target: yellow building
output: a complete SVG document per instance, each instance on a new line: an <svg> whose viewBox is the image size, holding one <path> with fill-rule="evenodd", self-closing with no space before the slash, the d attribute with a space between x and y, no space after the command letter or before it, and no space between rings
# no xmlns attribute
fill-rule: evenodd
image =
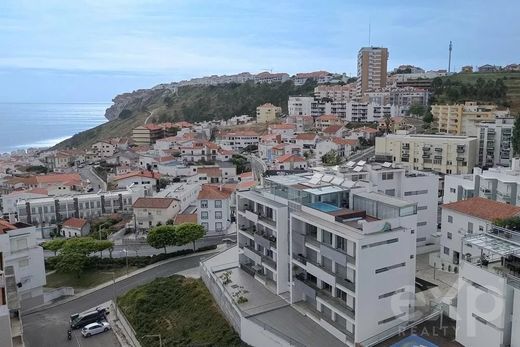
<svg viewBox="0 0 520 347"><path fill-rule="evenodd" d="M257 123L266 123L271 122L276 120L276 118L280 116L282 111L281 107L276 106L270 103L266 103L257 107L256 112L257 119Z"/></svg>
<svg viewBox="0 0 520 347"><path fill-rule="evenodd" d="M434 119L438 124L438 132L454 135L474 136L478 136L478 124L483 121L493 121L497 118L509 115L509 111L498 111L496 105L479 105L475 102L465 102L464 104L444 105L431 105L431 111Z"/></svg>
<svg viewBox="0 0 520 347"><path fill-rule="evenodd" d="M466 136L438 135L411 135L391 134L384 137L376 137L375 152L376 160L387 161L400 164L409 168L422 171L431 171L446 174L465 174L472 173L473 169L476 164L478 145L478 139Z"/></svg>

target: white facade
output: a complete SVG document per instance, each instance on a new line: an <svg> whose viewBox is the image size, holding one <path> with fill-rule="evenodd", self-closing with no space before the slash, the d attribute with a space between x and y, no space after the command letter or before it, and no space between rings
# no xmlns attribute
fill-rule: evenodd
<svg viewBox="0 0 520 347"><path fill-rule="evenodd" d="M478 124L477 136L479 141L478 164L481 166L493 167L494 166L509 166L513 157L512 142L512 133L514 125L514 118L498 118L493 122L482 122Z"/></svg>
<svg viewBox="0 0 520 347"><path fill-rule="evenodd" d="M198 181L193 183L186 182L172 183L155 195L155 197L161 197L174 198L178 200L180 205L180 211L182 212L189 206L193 204L196 200L201 188L201 185Z"/></svg>
<svg viewBox="0 0 520 347"><path fill-rule="evenodd" d="M207 231L208 235L221 234L226 232L231 224L232 206L232 197L234 196L230 191L226 190L220 191L218 186L209 188L203 187L203 188L197 199L196 206L197 204L197 220ZM218 196L205 194L207 189L213 189Z"/></svg>
<svg viewBox="0 0 520 347"><path fill-rule="evenodd" d="M288 100L288 113L291 117L291 115L311 115L311 108L314 101L314 97L292 96L290 96Z"/></svg>
<svg viewBox="0 0 520 347"><path fill-rule="evenodd" d="M290 298L290 303L347 346L352 346L409 319L414 304L415 256L416 204L375 193L363 192L364 188L349 189L322 182L316 189L296 188L308 182L312 175L301 175L269 177L263 190L237 193L237 216L239 255L240 266L276 294ZM404 302L403 307L393 307L391 303L397 294Z"/></svg>

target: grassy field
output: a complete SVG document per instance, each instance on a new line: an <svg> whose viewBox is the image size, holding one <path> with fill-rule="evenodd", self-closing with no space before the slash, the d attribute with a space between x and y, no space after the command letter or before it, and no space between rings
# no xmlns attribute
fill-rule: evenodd
<svg viewBox="0 0 520 347"><path fill-rule="evenodd" d="M149 334L161 334L164 346L246 346L225 319L201 279L186 278L178 275L166 278L159 278L150 283L134 289L118 298L118 304L132 325L138 337ZM139 339L143 347L159 346L159 342L152 339Z"/></svg>
<svg viewBox="0 0 520 347"><path fill-rule="evenodd" d="M47 276L47 282L46 287L54 288L65 287L71 287L81 289L88 289L109 281L112 281L113 277L111 273L103 271L86 271L78 278L75 274L55 272ZM126 274L126 267L118 269L110 270L115 272L115 277L117 278ZM129 267L129 273L137 269L136 267Z"/></svg>
<svg viewBox="0 0 520 347"><path fill-rule="evenodd" d="M495 73L460 73L444 78L449 80L471 83L475 83L478 78L483 78L481 79L487 80L491 79L494 80L502 78L504 79L504 84L508 87L507 94L508 98L511 103L510 110L515 113L520 113L520 72L497 72Z"/></svg>

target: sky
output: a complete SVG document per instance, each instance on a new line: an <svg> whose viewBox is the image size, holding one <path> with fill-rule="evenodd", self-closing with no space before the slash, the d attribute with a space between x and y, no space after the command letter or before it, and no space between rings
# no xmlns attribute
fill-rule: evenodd
<svg viewBox="0 0 520 347"><path fill-rule="evenodd" d="M517 17L520 10L520 1L451 0L447 1L372 0L358 1L345 0L297 1L269 0L256 1L242 0L185 0L0 0L0 102L107 102L117 94L162 83L214 74L230 74L245 71L256 73L267 70L291 73L320 70L356 75L356 51L369 44L368 26L371 22L371 45L387 47L390 53L389 70L401 64L411 64L427 69L447 69L448 41L453 40L452 66L458 71L462 65L471 65L520 63L520 25Z"/></svg>

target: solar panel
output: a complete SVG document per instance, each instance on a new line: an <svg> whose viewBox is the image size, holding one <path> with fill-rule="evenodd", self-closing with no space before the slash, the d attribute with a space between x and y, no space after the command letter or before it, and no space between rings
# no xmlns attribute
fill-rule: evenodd
<svg viewBox="0 0 520 347"><path fill-rule="evenodd" d="M341 184L344 180L343 178L339 177L335 177L332 181L331 183L335 185L341 185Z"/></svg>
<svg viewBox="0 0 520 347"><path fill-rule="evenodd" d="M317 185L320 181L320 178L318 177L314 177L310 179L309 183L313 185Z"/></svg>
<svg viewBox="0 0 520 347"><path fill-rule="evenodd" d="M322 177L322 181L329 183L330 182L333 180L334 176L327 174L326 174Z"/></svg>
<svg viewBox="0 0 520 347"><path fill-rule="evenodd" d="M353 167L353 165L354 167L356 163L354 161L350 161L348 162L347 162L346 166L349 168Z"/></svg>
<svg viewBox="0 0 520 347"><path fill-rule="evenodd" d="M392 163L388 162L384 162L382 165L382 166L387 168L391 167Z"/></svg>
<svg viewBox="0 0 520 347"><path fill-rule="evenodd" d="M358 162L357 165L362 166L366 164L366 163L367 162L362 160Z"/></svg>
<svg viewBox="0 0 520 347"><path fill-rule="evenodd" d="M356 182L348 180L345 180L342 184L343 187L352 188L356 183Z"/></svg>
<svg viewBox="0 0 520 347"><path fill-rule="evenodd" d="M353 170L353 171L358 172L362 171L363 169L363 167L361 166L356 166Z"/></svg>

